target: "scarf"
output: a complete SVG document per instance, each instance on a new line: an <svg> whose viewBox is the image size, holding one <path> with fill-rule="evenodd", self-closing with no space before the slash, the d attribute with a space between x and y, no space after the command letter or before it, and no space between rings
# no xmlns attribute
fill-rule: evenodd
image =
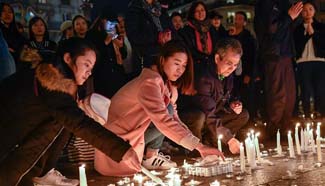
<svg viewBox="0 0 325 186"><path fill-rule="evenodd" d="M161 12L161 7L159 2L155 1L151 4L149 4L145 1L147 0L143 0L143 8L151 17L154 23L157 28L157 29L159 32L163 31L160 21L159 16L160 18Z"/></svg>
<svg viewBox="0 0 325 186"><path fill-rule="evenodd" d="M189 26L193 28L195 30L195 34L196 40L197 48L199 51L209 55L212 51L212 41L211 36L209 31L210 25L210 23L208 19L203 21L198 21L194 20L190 22L188 22Z"/></svg>

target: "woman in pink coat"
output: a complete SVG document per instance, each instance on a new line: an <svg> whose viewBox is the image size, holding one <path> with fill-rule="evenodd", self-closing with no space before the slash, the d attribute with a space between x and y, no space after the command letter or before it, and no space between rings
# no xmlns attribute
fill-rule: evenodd
<svg viewBox="0 0 325 186"><path fill-rule="evenodd" d="M217 149L208 147L203 145L180 120L176 111L177 87L184 93L191 92L193 83L193 62L190 53L182 43L178 41L169 41L162 47L156 64L150 68L144 68L139 76L120 89L112 98L108 116L108 121L104 126L109 130L130 143L137 155L130 153L130 158L124 158L121 162L117 163L99 150L95 150L95 169L103 175L110 176L127 176L141 171L141 162L143 157L145 145L144 134L151 121L159 131L167 137L176 143L191 151L195 149L199 151L202 157L209 155L213 155L224 156ZM174 107L174 114L170 116L167 107L171 103Z"/></svg>

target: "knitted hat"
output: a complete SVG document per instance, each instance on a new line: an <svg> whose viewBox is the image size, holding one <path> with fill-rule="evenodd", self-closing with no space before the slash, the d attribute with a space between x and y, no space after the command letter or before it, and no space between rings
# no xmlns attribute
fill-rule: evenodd
<svg viewBox="0 0 325 186"><path fill-rule="evenodd" d="M72 21L71 20L67 20L63 22L60 27L60 31L63 32L67 29L71 27L72 27Z"/></svg>

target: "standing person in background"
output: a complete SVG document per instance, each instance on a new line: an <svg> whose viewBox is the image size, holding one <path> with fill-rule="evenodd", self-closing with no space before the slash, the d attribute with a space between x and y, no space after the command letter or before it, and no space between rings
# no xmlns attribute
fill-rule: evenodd
<svg viewBox="0 0 325 186"><path fill-rule="evenodd" d="M21 70L20 69L19 56L20 50L25 46L23 45L27 45L28 41L24 38L22 34L20 34L17 28L13 8L7 3L1 3L0 6L0 11L1 15L0 20L1 18L0 26L3 36L8 44L9 50L12 56L14 57L17 71Z"/></svg>
<svg viewBox="0 0 325 186"><path fill-rule="evenodd" d="M124 45L122 37L118 35L117 28L118 23L117 20L117 16L111 12L106 13L102 13L102 15L98 17L94 23L94 27L89 31L87 35L87 39L93 42L97 47L101 55L99 56L98 62L94 68L93 79L94 77L94 86L95 92L100 94L108 98L112 98L112 97L126 82L126 77L123 66L123 60L127 54ZM106 8L105 11L110 8Z"/></svg>
<svg viewBox="0 0 325 186"><path fill-rule="evenodd" d="M68 39L74 36L72 21L71 20L67 20L63 22L60 26L61 38L59 42L59 43L64 40Z"/></svg>
<svg viewBox="0 0 325 186"><path fill-rule="evenodd" d="M173 12L171 16L170 17L172 24L171 30L172 32L172 39L181 39L179 34L179 30L181 30L183 28L184 24L184 22L183 22L181 14L177 12Z"/></svg>
<svg viewBox="0 0 325 186"><path fill-rule="evenodd" d="M127 35L132 47L132 52L134 67L134 74L137 75L141 72L142 68L151 66L155 60L156 56L158 55L159 47L163 44L171 39L171 32L168 30L164 30L161 23L160 18L162 14L161 10L161 6L157 0L131 0L128 9L125 22L126 30Z"/></svg>
<svg viewBox="0 0 325 186"><path fill-rule="evenodd" d="M39 54L41 55L44 61L51 61L55 54L56 53L57 45L54 41L50 40L47 26L45 22L41 17L35 16L29 22L29 47L35 49L37 49Z"/></svg>
<svg viewBox="0 0 325 186"><path fill-rule="evenodd" d="M268 137L272 137L275 136L278 129L284 134L288 128L291 128L291 119L295 103L296 94L294 74L292 59L295 55L294 47L293 32L292 28L294 20L298 17L302 10L303 6L302 1L291 5L289 0L258 0L255 6L255 11L254 24L259 46L259 57L261 62L263 62L265 73L266 110L268 123L267 127Z"/></svg>
<svg viewBox="0 0 325 186"><path fill-rule="evenodd" d="M213 40L213 42L217 42L220 39L224 38L228 36L228 34L225 28L222 24L222 22L223 16L216 11L213 11L209 13L209 18L211 23L212 29L211 28L211 33Z"/></svg>
<svg viewBox="0 0 325 186"><path fill-rule="evenodd" d="M173 141L190 150L198 150L203 158L208 155L213 155L224 156L217 149L205 146L200 142L182 122L179 118L176 111L177 87L184 92L192 91L193 71L193 64L190 53L182 43L178 41L170 41L162 46L160 54L155 64L150 68L144 68L141 74L123 87L119 91L112 99L108 115L108 120L104 127L126 140L128 140L138 154L128 157L138 162L137 164L130 164L124 161L119 163L115 162L100 151L95 151L95 169L103 175L110 176L124 176L131 175L140 171L142 158L144 157L145 140L144 133L152 122L158 130ZM150 158L151 165L155 165L155 159L147 156L157 157L159 149L153 152L145 154L145 158ZM163 160L158 164L164 164L168 159ZM173 114L169 113L169 108L173 110ZM111 167L119 167L117 170Z"/></svg>
<svg viewBox="0 0 325 186"><path fill-rule="evenodd" d="M210 31L211 27L210 20L208 19L207 12L208 14L207 8L203 1L197 1L193 2L189 10L187 19L189 23L181 29L179 33L187 46L190 50L193 57L195 74L200 71L207 67L209 62L214 45Z"/></svg>
<svg viewBox="0 0 325 186"><path fill-rule="evenodd" d="M295 38L296 54L296 61L298 69L297 75L298 81L301 87L301 94L303 110L306 117L310 117L311 113L312 113L310 100L312 96L314 99L315 112L318 113L313 115L321 114L321 116L325 116L325 85L324 87L325 76L325 25L319 22L314 18L316 11L316 7L313 2L308 1L304 3L302 12L303 24L298 25L294 33Z"/></svg>
<svg viewBox="0 0 325 186"><path fill-rule="evenodd" d="M255 73L254 75L256 64L256 54L257 44L255 39L248 29L244 28L248 22L246 13L242 11L235 12L234 27L229 30L229 37L236 39L242 44L243 54L241 58L241 74L234 73L234 86L233 95L241 99L248 110L252 119L256 115L254 112L254 93Z"/></svg>
<svg viewBox="0 0 325 186"><path fill-rule="evenodd" d="M5 78L16 72L16 67L15 62L12 56L9 51L8 46L4 38L3 37L1 29L0 31L0 82Z"/></svg>

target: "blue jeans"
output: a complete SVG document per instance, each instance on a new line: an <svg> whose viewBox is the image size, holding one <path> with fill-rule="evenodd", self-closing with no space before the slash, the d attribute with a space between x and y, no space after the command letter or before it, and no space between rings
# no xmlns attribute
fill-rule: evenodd
<svg viewBox="0 0 325 186"><path fill-rule="evenodd" d="M152 122L151 123L147 129L144 134L146 149L148 148L151 149L160 149L160 148L162 145L163 141L165 137L155 126ZM174 112L173 107L170 103L167 107L168 111L170 116L173 116Z"/></svg>

